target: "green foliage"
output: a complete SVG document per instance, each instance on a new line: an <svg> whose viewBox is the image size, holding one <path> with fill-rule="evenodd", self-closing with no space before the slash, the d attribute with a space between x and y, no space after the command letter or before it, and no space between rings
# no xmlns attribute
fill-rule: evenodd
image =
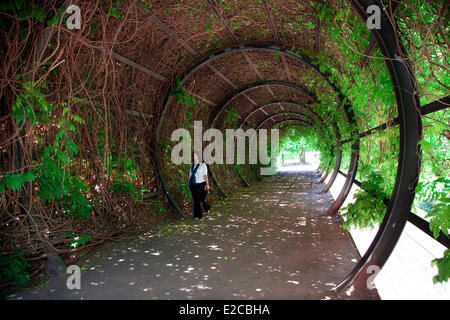
<svg viewBox="0 0 450 320"><path fill-rule="evenodd" d="M84 194L88 189L87 184L76 177L71 177L69 180L71 189L70 190L69 195L64 198L63 202L66 208L68 208L68 214L72 214L79 217L84 219L89 218L92 207L89 201Z"/></svg>
<svg viewBox="0 0 450 320"><path fill-rule="evenodd" d="M10 11L17 10L21 10L25 2L25 0L10 0L8 1L4 1L0 3L0 10Z"/></svg>
<svg viewBox="0 0 450 320"><path fill-rule="evenodd" d="M143 8L144 6L145 11L147 11L151 8L149 7L152 7L152 4L149 5L147 2L148 1L139 0L139 3L142 4Z"/></svg>
<svg viewBox="0 0 450 320"><path fill-rule="evenodd" d="M115 8L114 7L110 7L109 14L114 17L120 20L124 19L123 18L123 15Z"/></svg>
<svg viewBox="0 0 450 320"><path fill-rule="evenodd" d="M358 227L361 229L369 227L372 228L377 224L382 222L386 208L383 201L387 196L383 191L383 187L382 186L384 179L378 172L372 172L369 176L367 181L362 183L362 189L355 192L354 196L356 201L344 208L341 208L340 211L345 221L342 226L346 229L349 230L351 226Z"/></svg>
<svg viewBox="0 0 450 320"><path fill-rule="evenodd" d="M356 200L354 203L349 205L341 210L346 210L342 215L346 221L343 223L343 227L348 230L349 230L351 226L359 227L361 229L369 227L373 228L375 223L380 223L383 219L386 208L381 201L373 197L370 193L360 190L355 192L354 196Z"/></svg>
<svg viewBox="0 0 450 320"><path fill-rule="evenodd" d="M305 149L305 147L310 151L309 149L313 149L314 147L309 145L308 140L301 136L296 136L295 133L295 129L291 129L290 131L290 135L285 136L281 142L280 145L280 152L281 150L288 153L295 153L295 154L299 153L301 148Z"/></svg>
<svg viewBox="0 0 450 320"><path fill-rule="evenodd" d="M113 155L112 158L110 171L110 175L114 174L120 177L127 176L131 178L132 179L136 179L136 174L138 170L138 166L133 162L131 158L124 154L120 154L119 156Z"/></svg>
<svg viewBox="0 0 450 320"><path fill-rule="evenodd" d="M187 111L185 113L185 122L184 126L187 128L191 122L191 121L193 117L193 112L198 108L196 99L192 96L188 94L186 90L182 87L181 82L179 78L177 78L176 81L176 85L169 93L169 97L173 97L176 98L179 103L184 104L188 107Z"/></svg>
<svg viewBox="0 0 450 320"><path fill-rule="evenodd" d="M334 142L333 138L327 130L320 132L310 127L292 125L285 129L280 126L280 145L279 152L284 152L298 154L302 148L305 151L315 151L321 153L321 166L326 167L330 161L333 154L329 151L333 150Z"/></svg>
<svg viewBox="0 0 450 320"><path fill-rule="evenodd" d="M69 107L63 102L60 106L64 107L61 113L61 118L57 122L58 129L54 142L43 150L37 166L25 174L12 174L6 173L2 178L0 184L0 191L4 192L7 188L18 190L23 183L34 181L38 189L37 194L45 204L55 201L59 202L65 208L66 214L73 214L81 218L89 218L92 207L84 194L88 189L87 184L71 173L70 169L73 164L73 159L78 153L78 147L74 139L76 134L76 125L84 124L83 119L72 113ZM33 128L39 122L48 122L52 111L58 111L46 101L40 88L46 88L42 83L39 87L32 83L25 83L24 92L17 97L13 105L13 117L20 122L28 120Z"/></svg>
<svg viewBox="0 0 450 320"><path fill-rule="evenodd" d="M52 106L46 102L44 95L39 89L45 85L41 84L40 87L35 84L37 83L30 82L26 82L23 87L24 91L17 96L12 106L12 115L19 123L25 121L27 118L33 126L37 122L48 122L48 116L52 110Z"/></svg>
<svg viewBox="0 0 450 320"><path fill-rule="evenodd" d="M67 153L60 151L53 146L49 146L44 151L41 160L41 165L34 170L35 175L38 188L38 196L46 203L54 201L58 201L67 208L67 214L73 214L81 218L88 218L90 215L91 206L88 199L82 194L88 190L87 184L75 176L71 175L68 166L71 160ZM73 153L77 145L71 145L68 149Z"/></svg>
<svg viewBox="0 0 450 320"><path fill-rule="evenodd" d="M435 259L431 262L436 265L438 269L438 274L432 278L434 283L438 283L447 282L450 277L450 250L448 249L444 251L444 256L441 258Z"/></svg>
<svg viewBox="0 0 450 320"><path fill-rule="evenodd" d="M196 99L187 93L187 91L183 88L181 84L181 81L178 77L176 80L176 87L172 89L169 93L169 97L175 97L179 103L185 104L189 106L195 106L196 104Z"/></svg>
<svg viewBox="0 0 450 320"><path fill-rule="evenodd" d="M450 178L446 177L441 177L431 181L426 181L420 182L416 188L416 193L418 193L418 198L420 202L420 207L427 212L426 218L431 218L429 225L431 231L432 231L435 238L439 237L440 231L447 236L449 236L450 216L450 198L449 194L450 190Z"/></svg>
<svg viewBox="0 0 450 320"><path fill-rule="evenodd" d="M76 128L75 123L81 124L84 123L81 118L71 113L69 108L65 107L62 112L62 119L59 120L58 125L59 129L56 135L54 143L44 149L40 161L40 165L33 170L38 187L38 194L45 203L55 201L59 201L66 209L68 214L73 214L81 218L89 218L92 207L83 193L88 192L88 185L78 177L71 173L70 168L73 163L73 159L78 153L78 147L73 138L76 133Z"/></svg>
<svg viewBox="0 0 450 320"><path fill-rule="evenodd" d="M281 55L281 51L279 51L275 54L274 58L275 60L279 59Z"/></svg>
<svg viewBox="0 0 450 320"><path fill-rule="evenodd" d="M161 202L162 201L157 200L157 202L156 200L153 207L155 211L165 214L163 213L166 213L166 209L165 208Z"/></svg>
<svg viewBox="0 0 450 320"><path fill-rule="evenodd" d="M385 178L377 171L375 171L370 173L367 181L363 182L362 181L361 187L362 189L370 194L374 197L382 201L386 199L387 198L387 194L383 191L383 184L385 180Z"/></svg>
<svg viewBox="0 0 450 320"><path fill-rule="evenodd" d="M122 153L118 157L115 153L111 157L109 175L115 178L112 183L112 189L114 193L121 194L129 194L134 196L135 200L142 200L142 193L146 191L146 189L139 189L138 191L132 181L137 179L138 166L127 155Z"/></svg>
<svg viewBox="0 0 450 320"><path fill-rule="evenodd" d="M25 257L23 251L14 251L12 255L8 256L0 255L0 279L2 283L7 282L13 282L17 286L21 286L26 284L30 281L30 276L28 270L31 266Z"/></svg>
<svg viewBox="0 0 450 320"><path fill-rule="evenodd" d="M86 245L89 240L92 240L92 237L89 235L82 235L81 237L72 235L72 232L67 232L63 235L66 237L72 239L71 243L71 247L75 249L81 246L82 246Z"/></svg>
<svg viewBox="0 0 450 320"><path fill-rule="evenodd" d="M133 196L135 200L142 200L143 198L143 193L147 191L148 190L144 188L138 189L136 189L135 185L131 182L122 178L123 179L118 179L112 182L112 189L114 193L119 194L128 194Z"/></svg>
<svg viewBox="0 0 450 320"><path fill-rule="evenodd" d="M6 173L0 180L0 194L7 190L9 188L10 188L15 191L19 190L24 183L32 181L35 177L31 171L26 172L28 173L23 174L17 173L19 174L14 174Z"/></svg>
<svg viewBox="0 0 450 320"><path fill-rule="evenodd" d="M183 196L188 196L188 198L192 198L192 194L190 192L188 187L188 183L184 183L182 179L185 179L185 175L186 175L185 171L178 169L178 173L180 174L180 177L182 177L179 181L179 188Z"/></svg>
<svg viewBox="0 0 450 320"><path fill-rule="evenodd" d="M235 107L233 107L226 111L225 114L224 118L223 127L229 129L236 129L238 124L239 119L239 115Z"/></svg>
<svg viewBox="0 0 450 320"><path fill-rule="evenodd" d="M31 1L19 0L8 0L0 3L0 10L9 11L14 11L18 12L18 17L21 19L32 18L36 19L42 23L46 17L44 10L40 6L35 3Z"/></svg>
<svg viewBox="0 0 450 320"><path fill-rule="evenodd" d="M64 7L58 10L58 11L53 18L47 21L47 23L49 26L52 25L57 25L61 19L61 18L64 14L67 9L67 8Z"/></svg>
<svg viewBox="0 0 450 320"><path fill-rule="evenodd" d="M135 193L135 189L133 184L130 182L126 180L118 180L114 182L113 182L112 186L113 192L118 193L124 193L133 194Z"/></svg>

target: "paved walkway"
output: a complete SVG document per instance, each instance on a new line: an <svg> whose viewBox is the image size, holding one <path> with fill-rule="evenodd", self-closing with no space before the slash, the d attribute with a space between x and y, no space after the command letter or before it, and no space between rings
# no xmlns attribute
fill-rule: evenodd
<svg viewBox="0 0 450 320"><path fill-rule="evenodd" d="M345 277L359 259L359 255L348 233L340 227L340 218L324 216L332 201L330 194L318 194L324 184L318 184L319 178L315 172L304 172L300 174L286 173L267 178L260 183L245 189L222 202L213 203L213 212L200 221L189 219L180 222L155 235L148 234L135 241L107 244L81 261L81 290L67 290L66 278L51 280L47 285L29 292L18 294L14 299L331 299L336 297L329 291ZM357 298L374 298L372 295Z"/></svg>

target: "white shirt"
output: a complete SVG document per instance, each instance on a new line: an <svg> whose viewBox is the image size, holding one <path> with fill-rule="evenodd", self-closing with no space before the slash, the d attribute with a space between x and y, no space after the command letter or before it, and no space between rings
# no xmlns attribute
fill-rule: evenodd
<svg viewBox="0 0 450 320"><path fill-rule="evenodd" d="M205 163L200 163L195 175L196 182L197 184L200 183L205 182L205 180L204 176L208 175L207 174L207 167ZM189 180L192 174L191 169L191 168L189 170ZM194 164L194 169L196 165L197 164Z"/></svg>

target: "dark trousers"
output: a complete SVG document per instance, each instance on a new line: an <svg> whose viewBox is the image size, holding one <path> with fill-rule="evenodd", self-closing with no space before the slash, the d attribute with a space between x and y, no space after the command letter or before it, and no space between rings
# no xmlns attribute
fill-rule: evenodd
<svg viewBox="0 0 450 320"><path fill-rule="evenodd" d="M203 183L196 184L191 191L194 203L194 217L197 218L202 218L202 215L201 202L206 212L207 210L205 206L204 200L206 196L206 189L205 191L206 182L201 182Z"/></svg>

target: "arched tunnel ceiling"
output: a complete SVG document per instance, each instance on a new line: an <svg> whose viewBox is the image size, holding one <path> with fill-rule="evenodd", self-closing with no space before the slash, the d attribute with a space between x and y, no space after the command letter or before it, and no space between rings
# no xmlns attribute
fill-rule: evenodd
<svg viewBox="0 0 450 320"><path fill-rule="evenodd" d="M394 31L387 16L383 18L382 29L369 31L361 17L365 17L365 8L373 2L368 0L350 1L324 1L263 0L257 1L228 0L180 1L164 0L158 1L116 2L116 6L122 16L112 17L107 5L100 2L103 12L85 1L78 1L88 22L79 33L63 38L70 44L64 49L74 56L67 64L72 63L73 83L83 84L87 75L106 80L87 84L74 93L102 103L115 105L118 116L110 121L116 125L125 124L128 129L142 125L127 117L127 113L142 115L147 127L143 135L156 159L156 169L164 192L174 206L178 203L171 198L170 186L165 185L164 170L168 165L160 160L168 155L167 143L173 130L181 126L192 130L193 120L203 120L206 126L225 127L227 113L233 110L243 128L270 128L281 123L291 124L314 125L334 138L336 162L330 185L337 174L341 159L341 130L348 143L348 155L351 158L344 186L335 203L340 206L351 188L358 168L359 146L359 134L395 118L399 126L398 171L386 215L371 247L342 285L346 286L357 278L363 279L369 263L384 264L400 235L413 199L410 186L416 186L420 165L420 154L418 144L422 128L415 76L411 70L402 45L395 42ZM195 109L179 101L174 93L180 89L196 99ZM110 95L106 94L104 85L109 81L113 83ZM50 96L61 102L60 92L53 90ZM49 84L49 90L60 87L57 80ZM324 24L323 17L327 14L335 20ZM384 1L391 11L394 1ZM336 30L340 32L341 43L337 41ZM339 24L340 28L332 29L330 24ZM100 32L95 32L95 26L102 26ZM107 61L113 67L103 69Z"/></svg>
<svg viewBox="0 0 450 320"><path fill-rule="evenodd" d="M306 1L293 2L289 1L272 2L268 1L225 1L167 1L153 2L149 5L138 4L127 9L128 14L136 19L121 28L120 32L111 32L117 39L117 44L111 49L170 81L181 76L183 72L190 69L193 63L200 61L212 53L225 48L246 43L268 43L297 52L304 52L314 56L318 54L332 57L333 67L340 72L352 69L345 57L340 55L339 50L334 50L334 44L323 34L317 34L317 5ZM246 51L228 54L197 70L184 85L187 91L207 102L207 109L218 103L232 91L258 81L276 80L291 81L300 85L309 84L321 97L333 95L329 87L315 83L317 75L309 68L287 55L264 51ZM251 100L247 99L239 103L241 108L248 108L247 104L266 103L271 98L284 96L282 92L269 88ZM151 90L146 95L150 101L146 101L145 105L152 105L155 99L161 102L161 97L152 90L161 86L160 80L147 77L147 81L141 83ZM359 34L353 45L358 52L364 52L369 36L369 31L364 34ZM353 18L353 22L362 23L354 12L348 11ZM337 4L344 9L349 8L344 4ZM353 29L349 26L347 32L351 33ZM118 28L113 21L112 29ZM177 110L178 105L170 107ZM294 92L294 99L299 97Z"/></svg>
<svg viewBox="0 0 450 320"><path fill-rule="evenodd" d="M172 86L163 103L156 132L158 145L170 140L170 133L184 123L192 130L192 120L203 120L209 126L222 127L229 112L234 111L240 120L240 125L257 127L292 117L293 113L304 120L303 124L312 125L311 116L316 119L315 125L328 127L327 130L335 131L336 137L340 138L339 127L349 126L358 132L354 124L359 119L354 117L350 101L335 82L337 74L331 75L327 69L337 72L339 76L351 78L354 72L353 68L359 61L350 61L335 47L335 43L322 36L317 18L318 12L305 7L304 3L291 4L296 8L290 11L288 6L270 4L266 1L252 2L249 7L235 1L225 2L207 1L203 3L195 2L167 2L163 5L154 4L150 7L137 3L138 18L150 19L157 31L165 33L161 45L169 43L172 51L165 49L165 55L173 55L171 61L162 66L172 68ZM344 31L352 34L353 44L355 52L364 52L369 38L369 31L354 31L354 25L348 24ZM285 110L281 102L277 104L281 111L277 113L271 104L270 113L260 107L276 101L292 101L307 109L303 116L298 114L298 110ZM189 111L181 100L172 98L172 92L179 89L184 90L199 101L196 108ZM318 103L346 114L346 118L338 117L329 122L329 112L317 109ZM245 32L241 34L236 22L241 18L251 20L256 29L246 25ZM354 24L364 25L355 12L347 10L346 14ZM322 70L318 57L327 57L332 63ZM150 54L161 62L164 58L152 48L141 56ZM199 25L207 16L214 21L205 25L205 31L200 33ZM284 25L277 25L277 19L283 22L283 17L295 22L288 22L289 29ZM158 68L160 64L152 64L152 71L162 75ZM296 39L291 38L289 28L295 29ZM151 59L144 61L137 60L147 68ZM188 24L189 17L196 17L196 23ZM353 150L358 150L360 142L356 142ZM137 27L134 33L146 32ZM260 115L253 113L255 109L259 110ZM339 10L339 4L332 9ZM341 9L349 9L344 4ZM351 85L358 86L353 80Z"/></svg>
<svg viewBox="0 0 450 320"><path fill-rule="evenodd" d="M349 192L357 172L360 146L357 119L352 103L345 95L339 84L335 83L336 77L353 78L359 60L348 61L333 50L333 43L322 40L322 47L320 43L320 30L313 45L301 36L287 45L283 41L285 37L282 31L279 35L272 19L272 12L266 1L261 1L272 36L269 41L284 49L266 47L255 50L241 47L248 44L248 40L235 34L236 27L230 27L226 19L234 20L225 14L226 9L214 1L207 1L208 10L212 10L216 18L221 24L223 31L220 36L229 38L231 45L225 43L218 54L197 60L193 63L194 67L183 67L178 84L202 100L210 102L208 108L198 108L203 119L211 119L210 125L214 127L222 112L227 112L228 105L235 104L239 119L252 112L253 108L266 104L277 99L281 101L283 96L277 97L270 84L259 88L257 93L245 90L245 88L261 81L273 80L286 81L302 86L309 84L308 88L315 88L318 103L326 104L328 108L334 108L343 113L350 129L350 135L356 139L352 145L351 157L347 177L341 192L330 209L331 214L335 214L342 204ZM382 234L390 217L400 215L394 205L389 207L382 227L377 235L380 243L375 243L368 251L359 264L340 286L344 287L354 282L356 278L364 279L363 270L368 267L371 258L372 252L383 252L386 248ZM405 187L404 182L413 179L417 172L417 159L405 160L404 154L414 155L415 150L401 150L399 163L400 171L410 167L409 175L397 180L394 193L403 195L405 203L412 202L399 190ZM189 44L182 35L185 30L170 30L162 20L152 20L162 28L193 57L206 56L196 43ZM173 109L183 114L183 108L169 94L161 113L157 133L157 139L160 144L160 130L164 126L165 131L175 128L165 124L170 121L175 126L175 119L167 117L167 113L174 115ZM269 121L302 122L309 126L308 121L296 112L289 113L285 111L266 116L255 128L259 128ZM365 52L364 46L368 45L368 32L367 30L350 39L358 39L355 44L356 52ZM379 41L384 41L384 54L393 57L396 53L388 36L377 33ZM398 101L402 101L402 109L408 108L414 111L414 98L406 93L397 93ZM421 124L416 124L412 113L409 128L411 142L416 144ZM335 169L333 173L334 179L340 164L341 153L339 138L340 134L336 133L338 147ZM391 79L413 93L411 86L415 82L404 79ZM321 65L314 59L325 56L333 62L327 66ZM307 95L306 101L299 101L295 93L293 99L300 104L306 105L310 102L312 94ZM406 74L405 66L395 66L391 63L391 75L394 69ZM247 18L253 7L241 8ZM253 41L259 40L258 46L267 39L259 39L257 35L251 35ZM351 33L357 30L351 26L342 31ZM293 58L301 65L294 67L289 62ZM353 80L347 86L356 87L360 84ZM203 72L198 80L195 73L204 68ZM388 32L392 32L391 26L387 24L383 27ZM363 11L368 4L364 3L357 10ZM304 96L307 90L300 90L296 92ZM357 16L353 24L362 24ZM230 50L223 50L228 46L236 46ZM283 69L278 62L278 58L282 59ZM404 95L405 101L400 100L399 95ZM247 182L238 171L238 174L247 185ZM158 167L161 173L160 162L157 157ZM325 90L328 85L332 92ZM406 130L402 124L399 129ZM352 11L347 11L347 15L351 15ZM325 70L334 71L334 75ZM317 82L317 78L321 78L321 82ZM275 120L279 116L284 118Z"/></svg>

